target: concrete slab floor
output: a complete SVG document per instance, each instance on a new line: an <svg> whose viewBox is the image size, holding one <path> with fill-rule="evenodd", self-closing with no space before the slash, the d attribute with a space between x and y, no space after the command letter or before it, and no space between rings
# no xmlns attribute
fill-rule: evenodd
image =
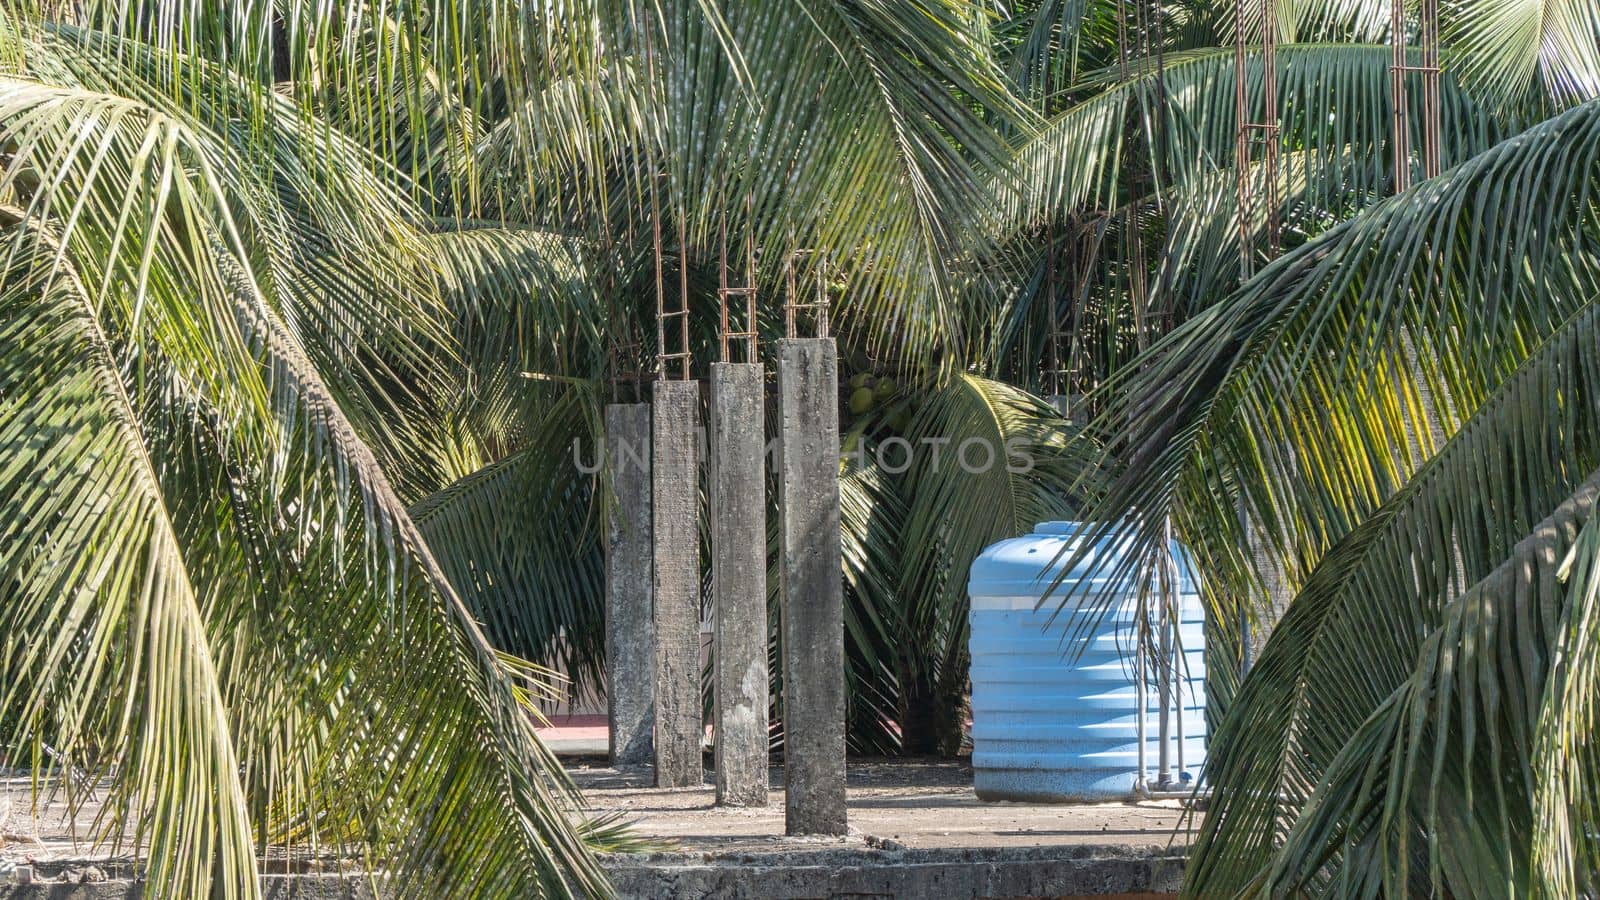
<svg viewBox="0 0 1600 900"><path fill-rule="evenodd" d="M26 863L89 858L111 861L126 860L128 846L117 847L110 841L98 841L91 829L106 792L99 786L80 799L81 807L76 822L70 817L68 793L54 781L45 781L44 792L35 802L32 792L32 779L19 773L6 773L0 780L0 885L7 881L12 867Z"/></svg>
<svg viewBox="0 0 1600 900"><path fill-rule="evenodd" d="M1184 809L1178 801L1077 804L983 803L972 794L972 770L965 760L852 760L849 766L847 795L849 834L843 837L785 837L781 766L773 765L771 805L761 808L716 808L713 788L652 789L648 771L630 772L574 760L567 767L594 813L616 813L633 822L642 835L675 842L681 851L748 854L852 846L910 850L1109 846L1183 853L1189 838L1182 828Z"/></svg>
<svg viewBox="0 0 1600 900"><path fill-rule="evenodd" d="M971 792L971 767L958 761L851 761L847 790L851 832L844 838L784 838L781 767L774 766L772 804L758 808L716 808L710 778L703 788L652 789L648 771L624 772L581 759L568 765L593 813L620 813L647 836L674 841L684 850L751 852L849 845L881 846L893 843L911 849L1110 845L1180 851L1187 847L1188 834L1180 828L1183 810L1177 801L1053 805L979 802ZM102 793L86 804L75 834L67 817L65 792L51 792L34 808L27 777L0 778L0 857L79 858L105 854L109 849L87 836Z"/></svg>
<svg viewBox="0 0 1600 900"><path fill-rule="evenodd" d="M1178 829L1184 810L1175 802L1036 805L979 803L971 792L971 769L963 760L852 761L848 774L849 833L841 837L784 837L782 769L774 766L772 804L763 808L716 808L710 779L703 788L651 789L649 770L617 771L597 759L568 763L594 813L620 812L643 835L676 845L668 852L612 856L607 863L621 898L870 898L1053 898L1170 896L1178 887L1188 836ZM106 881L91 896L122 900L135 896L127 847L119 852L85 837L103 791L87 804L75 830L67 819L64 798L60 793L34 807L27 777L0 777L0 898L35 897L60 885L13 889L8 883L14 867L31 865L50 882ZM348 900L355 881L330 874L344 869L337 861L274 858L265 870L296 873L276 889L304 892L310 886Z"/></svg>

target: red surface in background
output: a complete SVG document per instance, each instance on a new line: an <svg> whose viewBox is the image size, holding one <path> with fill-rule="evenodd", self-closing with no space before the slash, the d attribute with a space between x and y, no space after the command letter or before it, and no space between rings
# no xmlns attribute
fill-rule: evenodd
<svg viewBox="0 0 1600 900"><path fill-rule="evenodd" d="M549 716L550 726L536 729L542 739L598 739L604 742L608 737L608 727L606 715L582 714L578 715Z"/></svg>

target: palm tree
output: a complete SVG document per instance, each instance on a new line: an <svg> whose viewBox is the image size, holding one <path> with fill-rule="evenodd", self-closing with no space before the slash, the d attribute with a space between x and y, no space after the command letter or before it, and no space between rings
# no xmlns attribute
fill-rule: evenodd
<svg viewBox="0 0 1600 900"><path fill-rule="evenodd" d="M0 710L9 746L22 756L109 780L108 824L147 849L149 888L158 896L257 896L258 846L291 843L355 853L392 873L400 895L571 896L605 893L606 881L572 815L578 799L517 698L532 670L504 665L451 585L387 473L406 453L387 423L439 383L435 363L452 338L423 213L381 173L382 163L339 131L300 115L265 85L249 86L203 59L9 10L0 14L1 218L6 237L0 284L0 459L0 619L4 633Z"/></svg>
<svg viewBox="0 0 1600 900"><path fill-rule="evenodd" d="M935 343L958 278L948 262L992 213L986 194L1010 147L990 117L1026 119L991 63L968 5L779 4L726 18L707 5L573 8L560 23L532 22L522 4L481 2L453 17L349 4L38 3L0 13L0 136L6 216L4 409L5 715L12 747L111 780L113 820L147 846L156 895L255 894L258 848L288 843L341 848L393 872L403 895L604 894L589 846L606 834L566 820L578 800L519 706L532 671L493 649L567 650L594 666L593 489L566 476L558 449L590 416L608 355L640 367L647 352L626 340L648 320L651 208L667 210L667 266L702 280L729 196L761 196L736 226L762 237L762 280L779 280L786 246L804 246L851 287L861 336ZM968 397L1002 396L1012 410L987 428L1024 428L1039 404L972 379Z"/></svg>
<svg viewBox="0 0 1600 900"><path fill-rule="evenodd" d="M846 424L859 454L843 473L852 747L916 753L954 745L966 670L964 571L981 546L1045 518L1142 516L1147 563L1167 518L1195 551L1218 614L1252 608L1261 579L1242 553L1241 507L1299 596L1216 734L1216 800L1190 876L1197 892L1439 883L1458 893L1536 885L1555 891L1594 869L1592 777L1591 557L1584 340L1592 266L1590 106L1600 71L1594 14L1581 4L1445 3L1451 56L1441 90L1445 176L1389 201L1387 3L1279 2L1283 257L1243 285L1233 197L1236 87L1260 110L1265 67L1234 68L1232 4L826 0L416 4L27 0L0 11L0 213L8 236L0 285L0 540L6 740L109 777L151 849L153 888L166 895L255 891L256 848L284 842L345 847L395 871L407 894L603 893L592 827L567 824L576 799L517 704L533 671L495 652L558 662L581 679L602 675L598 491L571 467L572 440L595 447L599 404L651 370L659 224L663 281L690 286L696 358L709 358L721 231L754 245L763 296L780 296L790 264L834 299L846 378L871 394ZM1023 471L884 464L890 438L1021 446L1034 464ZM1461 754L1439 687L1470 674L1481 689L1449 696L1486 750ZM1038 395L1084 395L1095 420L1079 433ZM1566 810L1539 839L1489 827ZM762 336L782 333L776 302L763 304Z"/></svg>
<svg viewBox="0 0 1600 900"><path fill-rule="evenodd" d="M1138 468L1114 486L1106 506L1167 513L1206 564L1218 609L1230 609L1255 589L1252 562L1240 555L1240 505L1265 529L1297 592L1213 741L1215 795L1189 876L1194 892L1322 890L1571 896L1594 872L1593 808L1591 579L1594 409L1590 400L1596 272L1593 266L1596 102L1566 112L1342 224L1284 258L1151 350L1148 369L1129 374L1105 420ZM1430 447L1435 426L1449 439Z"/></svg>
<svg viewBox="0 0 1600 900"><path fill-rule="evenodd" d="M499 315L474 321L473 398L445 419L474 421L450 452L465 480L421 501L425 531L496 642L536 659L563 654L568 671L599 675L598 502L592 484L574 485L566 459L523 451L540 428L595 443L593 405L556 407L567 379L596 386L619 370L649 369L653 282L650 209L664 209L667 282L684 266L698 302L694 346L710 355L717 233L725 225L759 246L758 283L778 294L790 249L827 247L831 290L839 300L847 382L894 383L847 425L864 471L845 480L853 748L870 752L954 749L966 671L964 570L980 547L1044 517L1067 517L1094 488L1079 478L1083 455L1044 438L1063 425L1044 403L1007 401L1005 382L1038 394L1091 392L1167 330L1202 311L1236 282L1240 270L1232 204L1235 76L1228 17L1209 4L1178 5L1131 24L1144 43L1118 48L1116 4L1020 4L995 21L959 4L742 6L711 20L678 11L600 21L597 41L632 50L628 65L477 111L478 135L447 139L443 126L426 127L426 157L428 179L451 181L442 215L469 216L485 241L539 240L490 267L468 255L452 305ZM1309 240L1387 193L1389 63L1381 16L1310 6L1285 20L1278 88L1287 116L1283 212L1290 247ZM1026 437L1030 454L1051 464L1005 484L884 469L878 451L893 438L960 442ZM1494 103L1448 76L1443 86L1444 160L1452 164L1484 150L1549 111L1524 85L1504 88L1517 102ZM523 287L553 230L575 235L581 258L556 321L530 330ZM1263 69L1254 62L1245 71L1249 102L1261 106ZM417 95L430 106L404 121L437 122L434 94ZM881 110L892 135L851 111ZM862 187L843 205L830 194L842 184ZM544 374L542 394L512 373ZM932 123L938 133L909 138L903 129ZM865 92L834 98L841 77ZM985 415L946 416L971 401ZM826 69L796 73L797 55ZM581 323L558 318L570 310L592 311ZM505 334L530 335L521 348L507 347ZM443 95L451 74L425 79ZM760 324L768 338L780 333L773 315ZM580 349L553 335L582 335Z"/></svg>
<svg viewBox="0 0 1600 900"><path fill-rule="evenodd" d="M1286 574L1295 597L1221 721L1210 750L1213 794L1185 884L1194 895L1334 895L1575 896L1590 890L1600 848L1590 827L1595 813L1593 577L1594 553L1593 375L1596 103L1589 100L1474 154L1436 178L1348 217L1288 252L1218 303L1196 313L1102 387L1102 414L1090 431L1122 467L1092 508L1096 519L1140 511L1139 556L1127 578L1161 552L1165 519L1195 551L1217 616L1263 611L1262 569L1247 552L1246 520L1265 541L1274 568ZM1590 19L1564 34L1578 58L1541 61L1558 105L1600 37ZM1506 60L1529 48L1510 42L1495 59L1463 65L1463 78L1521 69ZM1480 97L1517 95L1526 80L1480 81ZM1469 22L1461 34L1486 40Z"/></svg>
<svg viewBox="0 0 1600 900"><path fill-rule="evenodd" d="M971 504L972 490L944 495L905 489L916 477L881 470L848 482L851 535L944 531L952 510L992 511L986 531L930 542L940 565L905 561L883 548L850 555L856 746L891 750L910 709L947 710L965 682L962 556L1019 527L1068 483L1059 436L1037 426L1055 420L1047 406L1006 396L1003 384L951 377L963 366L955 303L970 275L955 262L993 226L992 186L1010 165L1013 131L1031 131L1034 116L1013 98L985 42L984 17L969 3L830 3L748 4L709 13L706 4L576 7L558 30L529 30L516 4L467 4L456 21L399 10L383 21L348 14L362 5L271 10L265 3L205 19L159 16L154 2L130 17L110 3L96 24L282 80L280 93L393 164L426 214L459 360L440 365L450 383L417 391L394 430L401 492L446 573L498 646L591 679L602 671L598 527L603 511L593 482L573 471L571 444L597 446L598 401L630 390L627 374L652 370L656 273L652 239L659 209L667 289L685 279L696 297L692 339L700 360L715 346L712 294L722 228L759 246L756 279L768 297L780 294L793 250L807 249L796 279L843 296L835 321L854 369L878 375L882 404L851 422L869 466L882 439L926 427L951 402L993 399L980 435L1031 440L1040 466L1005 489L1020 505ZM923 748L960 739L958 715L909 742ZM932 652L909 654L896 629L914 622ZM768 339L783 333L776 300L764 303L760 329ZM902 595L939 603L925 612L901 612ZM275 32L274 56L247 38Z"/></svg>
<svg viewBox="0 0 1600 900"><path fill-rule="evenodd" d="M1243 266L1235 196L1236 96L1241 93L1252 120L1263 116L1266 68L1257 49L1236 65L1231 4L1039 4L1021 6L1003 31L1018 92L1044 111L1045 125L1018 145L1016 182L996 185L1005 213L995 251L975 255L975 350L970 356L992 374L1041 393L1066 393L1099 421L1077 445L1101 456L1097 465L1071 486L1082 515L1111 521L1150 507L1128 487L1143 484L1145 461L1123 430L1127 418L1159 415L1162 392L1192 389L1188 381L1128 383L1130 374L1150 366L1163 335L1207 315L1239 283ZM1388 4L1303 4L1279 7L1276 61L1281 166L1275 176L1252 162L1244 175L1266 196L1266 180L1274 177L1283 244L1288 250L1315 244L1329 231L1393 192ZM1527 84L1500 82L1448 68L1440 82L1440 151L1446 166L1469 159L1553 112L1554 104ZM1136 582L1147 596L1161 570L1154 533L1166 527L1160 515L1145 519L1149 551L1117 576ZM1258 208L1249 222L1251 269L1264 265L1266 214ZM1218 665L1212 687L1220 701L1232 694L1234 669ZM1249 547L1251 535L1235 526L1228 547ZM1421 122L1420 92L1411 90L1411 122ZM1457 47L1478 48L1452 28ZM1107 483L1100 475L1120 470L1126 474Z"/></svg>

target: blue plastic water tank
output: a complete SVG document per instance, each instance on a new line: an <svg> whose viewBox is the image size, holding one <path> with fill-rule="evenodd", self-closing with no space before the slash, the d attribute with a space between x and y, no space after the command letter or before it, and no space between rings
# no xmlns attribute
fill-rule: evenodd
<svg viewBox="0 0 1600 900"><path fill-rule="evenodd" d="M1032 534L992 544L972 563L969 581L973 759L976 793L980 799L1040 802L1123 799L1135 792L1138 720L1134 630L1136 599L1132 594L1110 597L1108 610L1084 640L1079 625L1096 614L1082 596L1105 596L1105 577L1114 569L1096 566L1119 550L1115 535L1094 547L1042 604L1041 598L1078 547L1078 522L1041 522ZM1184 736L1182 778L1188 787L1203 763L1205 742L1204 615L1187 555L1174 543L1179 573L1180 612L1177 638L1183 664L1175 680ZM1159 693L1152 682L1146 690L1146 763L1149 783L1155 783L1159 748ZM1071 591L1094 570L1102 583L1088 585L1086 594ZM1070 592L1074 598L1065 608L1060 603ZM1177 767L1176 740L1171 763Z"/></svg>

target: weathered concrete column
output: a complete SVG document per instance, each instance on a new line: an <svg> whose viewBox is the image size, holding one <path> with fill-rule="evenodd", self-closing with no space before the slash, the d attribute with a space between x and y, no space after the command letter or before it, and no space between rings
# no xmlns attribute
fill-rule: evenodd
<svg viewBox="0 0 1600 900"><path fill-rule="evenodd" d="M715 607L714 658L715 781L717 804L729 806L765 806L768 801L768 702L764 443L764 367L759 363L718 363L711 364L710 427L711 434L710 491L713 590Z"/></svg>
<svg viewBox="0 0 1600 900"><path fill-rule="evenodd" d="M608 404L604 414L607 468L605 478L609 495L606 546L606 648L609 683L607 687L609 754L612 766L639 766L651 764L655 674L655 628L653 618L652 516L650 459L651 413L649 404Z"/></svg>
<svg viewBox="0 0 1600 900"><path fill-rule="evenodd" d="M694 381L657 381L654 385L652 426L653 542L656 646L655 721L654 743L657 787L680 787L703 784L702 750L704 738L702 713L699 624L701 604L700 555L698 521L699 385Z"/></svg>
<svg viewBox="0 0 1600 900"><path fill-rule="evenodd" d="M1084 394L1052 394L1047 399L1049 405L1053 408L1071 424L1079 426L1083 426L1088 424L1087 412L1082 401Z"/></svg>
<svg viewBox="0 0 1600 900"><path fill-rule="evenodd" d="M781 605L786 811L786 829L788 834L843 834L846 830L845 707L839 480L840 458L836 348L832 339L792 339L779 341L779 466L782 515Z"/></svg>

